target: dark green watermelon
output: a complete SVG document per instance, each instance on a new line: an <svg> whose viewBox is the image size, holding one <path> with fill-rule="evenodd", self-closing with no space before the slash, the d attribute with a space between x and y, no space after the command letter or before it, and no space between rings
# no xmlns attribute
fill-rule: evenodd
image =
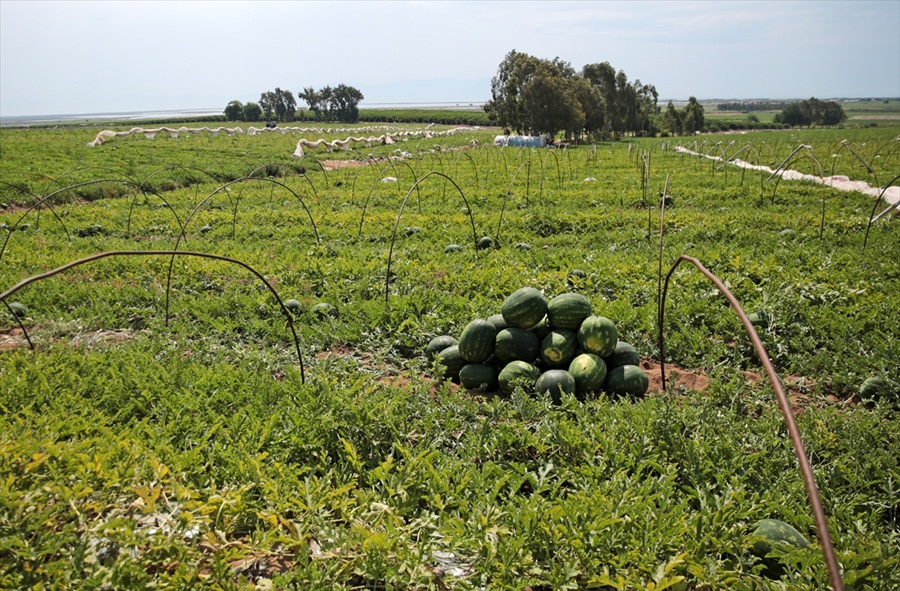
<svg viewBox="0 0 900 591"><path fill-rule="evenodd" d="M865 400L886 400L895 402L900 401L900 384L882 376L869 376L860 386L859 393L861 398Z"/></svg>
<svg viewBox="0 0 900 591"><path fill-rule="evenodd" d="M454 345L443 350L435 356L436 361L440 362L443 369L441 376L445 379L450 379L455 381L459 380L460 370L468 363L460 354L458 345Z"/></svg>
<svg viewBox="0 0 900 591"><path fill-rule="evenodd" d="M556 369L563 369L568 368L578 346L578 340L577 335L574 331L566 329L557 329L550 332L541 343L541 349L540 353L541 359L549 368Z"/></svg>
<svg viewBox="0 0 900 591"><path fill-rule="evenodd" d="M552 369L542 373L537 380L535 385L537 393L541 395L545 394L549 394L555 403L560 403L563 393L575 395L577 388L574 377L567 370Z"/></svg>
<svg viewBox="0 0 900 591"><path fill-rule="evenodd" d="M809 548L809 543L802 534L786 522L775 519L762 519L757 524L752 534L755 539L750 552L761 558L766 556L772 550L772 546L783 543L796 548Z"/></svg>
<svg viewBox="0 0 900 591"><path fill-rule="evenodd" d="M330 304L325 302L322 302L315 305L311 308L311 312L316 316L320 318L337 318L339 315L338 310Z"/></svg>
<svg viewBox="0 0 900 591"><path fill-rule="evenodd" d="M459 373L459 380L461 385L468 389L484 391L496 391L498 383L498 376L496 368L490 365L485 364L469 363L462 367Z"/></svg>
<svg viewBox="0 0 900 591"><path fill-rule="evenodd" d="M540 377L541 373L539 369L532 364L519 360L515 360L508 363L500 372L498 378L498 385L499 389L503 394L510 395L514 390L517 385L521 385L527 392L532 392L535 386L536 380Z"/></svg>
<svg viewBox="0 0 900 591"><path fill-rule="evenodd" d="M618 340L618 335L616 327L612 320L602 316L593 315L586 318L581 324L578 330L578 340L579 344L584 351L603 357L613 354Z"/></svg>
<svg viewBox="0 0 900 591"><path fill-rule="evenodd" d="M501 312L506 322L510 326L528 329L540 323L546 315L548 302L540 291L532 287L523 287L506 298L501 308Z"/></svg>
<svg viewBox="0 0 900 591"><path fill-rule="evenodd" d="M604 385L604 390L611 394L622 396L628 395L638 397L645 395L649 387L649 379L646 373L639 366L633 365L624 365L609 370Z"/></svg>
<svg viewBox="0 0 900 591"><path fill-rule="evenodd" d="M458 344L458 340L450 335L440 335L431 340L426 347L426 357L430 359L445 349Z"/></svg>
<svg viewBox="0 0 900 591"><path fill-rule="evenodd" d="M470 322L463 330L459 340L459 350L464 359L471 363L481 363L485 361L492 355L494 351L496 335L497 331L493 324L483 319L477 319Z"/></svg>
<svg viewBox="0 0 900 591"><path fill-rule="evenodd" d="M568 370L575 380L577 393L581 399L587 395L600 392L603 388L607 373L607 368L603 359L595 355L588 353L582 353L574 358L570 364Z"/></svg>
<svg viewBox="0 0 900 591"><path fill-rule="evenodd" d="M484 236L477 240L476 249L481 250L491 249L495 247L495 242L490 236Z"/></svg>
<svg viewBox="0 0 900 591"><path fill-rule="evenodd" d="M498 313L490 316L486 319L493 324L498 332L508 327L508 325L504 318L502 314Z"/></svg>
<svg viewBox="0 0 900 591"><path fill-rule="evenodd" d="M515 327L508 327L498 332L495 341L495 354L501 361L506 362L517 360L532 362L540 357L541 344L536 335L528 330Z"/></svg>
<svg viewBox="0 0 900 591"><path fill-rule="evenodd" d="M547 317L550 327L554 329L561 328L577 331L585 319L592 314L592 306L590 301L586 296L576 293L563 293L553 298L548 302Z"/></svg>
<svg viewBox="0 0 900 591"><path fill-rule="evenodd" d="M615 348L614 352L610 355L603 358L608 370L625 365L640 365L640 356L636 349L629 343L622 341L618 341Z"/></svg>

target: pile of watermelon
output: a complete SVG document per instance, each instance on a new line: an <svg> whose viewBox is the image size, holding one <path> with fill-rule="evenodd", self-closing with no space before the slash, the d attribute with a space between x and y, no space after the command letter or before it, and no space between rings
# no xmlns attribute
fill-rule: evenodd
<svg viewBox="0 0 900 591"><path fill-rule="evenodd" d="M647 391L650 380L639 364L640 356L633 346L618 339L618 332L613 320L594 314L590 300L580 293L562 293L548 300L541 291L533 287L522 287L504 301L500 313L485 319L472 320L458 337L443 335L432 339L426 349L427 357L438 360L443 373L439 377L456 381L468 389L499 392L509 396L519 385L527 392L549 395L558 403L565 392L582 400L603 391L612 396L642 397Z"/></svg>

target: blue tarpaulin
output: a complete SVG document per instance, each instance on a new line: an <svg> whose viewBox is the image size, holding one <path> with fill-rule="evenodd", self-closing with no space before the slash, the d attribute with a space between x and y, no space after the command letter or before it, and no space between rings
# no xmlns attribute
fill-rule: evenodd
<svg viewBox="0 0 900 591"><path fill-rule="evenodd" d="M494 145L500 146L523 147L544 147L547 143L545 138L541 136L526 136L512 135L508 136L503 135L495 137Z"/></svg>

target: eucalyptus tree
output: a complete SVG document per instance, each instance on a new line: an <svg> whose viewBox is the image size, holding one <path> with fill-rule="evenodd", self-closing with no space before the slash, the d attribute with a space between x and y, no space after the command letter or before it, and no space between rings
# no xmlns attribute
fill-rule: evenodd
<svg viewBox="0 0 900 591"><path fill-rule="evenodd" d="M683 132L689 136L703 129L704 125L704 110L695 97L691 96L683 112L682 117Z"/></svg>

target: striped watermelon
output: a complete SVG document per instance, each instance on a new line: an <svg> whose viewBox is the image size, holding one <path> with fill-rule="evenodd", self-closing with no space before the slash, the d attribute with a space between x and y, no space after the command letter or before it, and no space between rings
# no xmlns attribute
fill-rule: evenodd
<svg viewBox="0 0 900 591"><path fill-rule="evenodd" d="M551 328L560 328L572 330L578 330L584 320L592 314L592 306L590 300L584 295L576 293L563 293L553 298L548 302L547 317Z"/></svg>
<svg viewBox="0 0 900 591"><path fill-rule="evenodd" d="M523 287L507 297L501 308L501 312L506 322L510 326L528 329L540 323L546 314L548 302L540 291L532 287Z"/></svg>

